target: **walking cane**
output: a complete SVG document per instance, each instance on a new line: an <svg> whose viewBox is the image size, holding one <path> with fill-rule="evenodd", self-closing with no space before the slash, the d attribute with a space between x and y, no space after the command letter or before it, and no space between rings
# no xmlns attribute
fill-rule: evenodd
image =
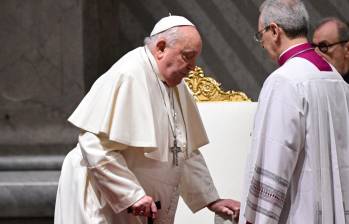
<svg viewBox="0 0 349 224"><path fill-rule="evenodd" d="M156 201L155 203L156 207L158 210L161 209L161 202L160 201ZM152 217L148 217L148 224L153 224L153 220L154 221Z"/></svg>
<svg viewBox="0 0 349 224"><path fill-rule="evenodd" d="M160 201L156 201L155 204L157 209L161 209L161 203ZM149 224L153 224L154 221L152 217L148 217L147 222ZM132 213L133 209L130 207L128 208L127 209L127 213Z"/></svg>

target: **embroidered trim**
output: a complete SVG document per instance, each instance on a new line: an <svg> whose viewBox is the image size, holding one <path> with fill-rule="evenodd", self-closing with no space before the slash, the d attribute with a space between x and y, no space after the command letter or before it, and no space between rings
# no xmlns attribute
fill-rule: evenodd
<svg viewBox="0 0 349 224"><path fill-rule="evenodd" d="M260 182L260 181L253 178L251 184L251 188L250 186L249 192L257 198L261 198L261 199L266 201L280 208L282 208L284 204L285 198L286 197L285 193L275 189L270 186Z"/></svg>
<svg viewBox="0 0 349 224"><path fill-rule="evenodd" d="M247 206L251 208L251 209L268 217L277 221L278 221L279 217L279 215L278 215L273 212L267 210L253 203L249 200L247 200Z"/></svg>
<svg viewBox="0 0 349 224"><path fill-rule="evenodd" d="M285 187L288 187L289 183L290 182L285 179L277 175L276 175L273 173L260 167L256 166L255 168L255 172L259 175L267 177L273 180L279 184Z"/></svg>

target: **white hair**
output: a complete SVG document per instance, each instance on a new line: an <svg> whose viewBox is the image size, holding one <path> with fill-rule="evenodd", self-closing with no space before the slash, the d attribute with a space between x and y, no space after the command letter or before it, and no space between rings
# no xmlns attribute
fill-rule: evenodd
<svg viewBox="0 0 349 224"><path fill-rule="evenodd" d="M144 44L150 48L148 49L153 49L160 38L164 38L166 42L167 45L172 46L176 43L176 42L182 35L183 34L179 31L178 27L173 27L165 31L155 35L147 37L144 40Z"/></svg>
<svg viewBox="0 0 349 224"><path fill-rule="evenodd" d="M273 22L279 25L284 31L287 36L291 38L299 37L303 36L307 36L309 28L309 16L304 4L301 0L267 0L262 3L260 9L261 15L261 19L264 26L268 26L269 24Z"/></svg>

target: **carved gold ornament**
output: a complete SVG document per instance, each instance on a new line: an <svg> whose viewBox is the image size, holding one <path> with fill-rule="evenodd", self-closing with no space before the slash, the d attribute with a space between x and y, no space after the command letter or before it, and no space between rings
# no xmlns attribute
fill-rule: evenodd
<svg viewBox="0 0 349 224"><path fill-rule="evenodd" d="M229 91L224 91L220 89L221 84L214 79L209 77L205 77L202 68L196 66L194 70L189 72L189 76L184 80L191 91L197 102L212 101L222 101L239 102L244 101L251 102L251 99L247 97L245 93L241 92Z"/></svg>

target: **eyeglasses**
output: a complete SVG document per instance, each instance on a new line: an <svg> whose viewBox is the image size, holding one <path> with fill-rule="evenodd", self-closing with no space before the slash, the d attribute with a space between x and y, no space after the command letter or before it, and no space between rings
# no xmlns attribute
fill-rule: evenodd
<svg viewBox="0 0 349 224"><path fill-rule="evenodd" d="M321 42L318 44L316 44L312 43L312 46L319 49L322 53L327 53L330 47L340 44L342 44L348 42L349 40L341 40L343 41L339 41L331 44L327 44L326 42Z"/></svg>
<svg viewBox="0 0 349 224"><path fill-rule="evenodd" d="M269 30L271 26L272 25L268 25L266 26L261 30L257 31L254 35L254 37L255 41L260 43L262 41L263 33Z"/></svg>

